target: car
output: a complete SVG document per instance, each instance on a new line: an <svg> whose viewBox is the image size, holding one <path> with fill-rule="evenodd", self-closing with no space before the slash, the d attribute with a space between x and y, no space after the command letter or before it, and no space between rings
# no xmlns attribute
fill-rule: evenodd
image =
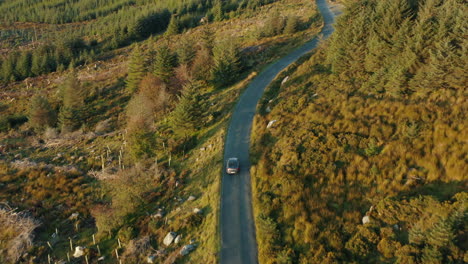
<svg viewBox="0 0 468 264"><path fill-rule="evenodd" d="M226 169L227 174L235 174L239 172L239 162L237 158L233 157L227 160Z"/></svg>

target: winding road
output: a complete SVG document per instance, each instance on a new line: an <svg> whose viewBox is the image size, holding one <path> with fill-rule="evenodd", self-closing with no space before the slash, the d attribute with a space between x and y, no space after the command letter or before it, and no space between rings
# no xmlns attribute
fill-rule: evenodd
<svg viewBox="0 0 468 264"><path fill-rule="evenodd" d="M303 55L315 48L319 42L319 38L326 39L333 31L334 14L330 10L325 0L315 0L324 21L324 25L318 37L314 38L284 57L271 64L251 82L241 96L233 112L225 141L224 160L238 156L241 168L239 175L227 175L223 169L221 192L220 219L221 251L220 264L258 264L257 247L252 205L252 196L251 191L249 151L251 127L257 104L265 89L280 72Z"/></svg>

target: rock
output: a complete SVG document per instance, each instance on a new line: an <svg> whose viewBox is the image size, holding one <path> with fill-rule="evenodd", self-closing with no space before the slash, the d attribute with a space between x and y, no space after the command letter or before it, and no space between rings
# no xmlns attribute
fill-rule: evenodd
<svg viewBox="0 0 468 264"><path fill-rule="evenodd" d="M102 261L105 260L105 256L102 256L98 258L98 261Z"/></svg>
<svg viewBox="0 0 468 264"><path fill-rule="evenodd" d="M317 95L319 94L315 93L311 96L314 97L319 96Z"/></svg>
<svg viewBox="0 0 468 264"><path fill-rule="evenodd" d="M394 230L400 230L400 228L398 224L396 224L393 226Z"/></svg>
<svg viewBox="0 0 468 264"><path fill-rule="evenodd" d="M164 215L164 211L160 208L157 213L152 215L152 218L162 218Z"/></svg>
<svg viewBox="0 0 468 264"><path fill-rule="evenodd" d="M180 251L180 255L184 256L187 255L195 249L195 245L191 244L187 244L189 245L185 245Z"/></svg>
<svg viewBox="0 0 468 264"><path fill-rule="evenodd" d="M197 241L195 239L191 239L190 242L190 244L193 244Z"/></svg>
<svg viewBox="0 0 468 264"><path fill-rule="evenodd" d="M368 223L370 223L370 217L366 215L366 217L365 215L362 219L362 222L364 225Z"/></svg>
<svg viewBox="0 0 468 264"><path fill-rule="evenodd" d="M269 122L267 126L267 128L273 127L271 126L276 122L278 121L276 120L273 120L269 121Z"/></svg>
<svg viewBox="0 0 468 264"><path fill-rule="evenodd" d="M84 247L80 246L76 246L78 247L75 247L75 251L73 255L73 257L78 258L84 255Z"/></svg>
<svg viewBox="0 0 468 264"><path fill-rule="evenodd" d="M268 113L272 112L271 111L270 105L269 107L268 105L265 111Z"/></svg>
<svg viewBox="0 0 468 264"><path fill-rule="evenodd" d="M196 199L196 197L192 195L190 195L187 199L187 201L192 201Z"/></svg>
<svg viewBox="0 0 468 264"><path fill-rule="evenodd" d="M17 154L13 157L16 159L21 159L22 155L21 157L21 154Z"/></svg>
<svg viewBox="0 0 468 264"><path fill-rule="evenodd" d="M207 148L204 147L200 148L200 151L205 151L206 149Z"/></svg>
<svg viewBox="0 0 468 264"><path fill-rule="evenodd" d="M282 80L281 85L281 86L285 84L289 79L289 76L287 76Z"/></svg>
<svg viewBox="0 0 468 264"><path fill-rule="evenodd" d="M75 212L77 213L72 213L70 217L69 216L69 220L77 220L79 216L79 213Z"/></svg>
<svg viewBox="0 0 468 264"><path fill-rule="evenodd" d="M155 263L156 257L157 256L151 255L147 257L147 263Z"/></svg>
<svg viewBox="0 0 468 264"><path fill-rule="evenodd" d="M177 244L180 242L182 236L180 235L179 235L175 238L174 243Z"/></svg>
<svg viewBox="0 0 468 264"><path fill-rule="evenodd" d="M177 235L177 233L175 232L169 232L165 237L163 241L163 242L165 246L169 246L174 240Z"/></svg>
<svg viewBox="0 0 468 264"><path fill-rule="evenodd" d="M193 211L193 213L197 214L201 214L202 212L202 210L198 208L194 208Z"/></svg>

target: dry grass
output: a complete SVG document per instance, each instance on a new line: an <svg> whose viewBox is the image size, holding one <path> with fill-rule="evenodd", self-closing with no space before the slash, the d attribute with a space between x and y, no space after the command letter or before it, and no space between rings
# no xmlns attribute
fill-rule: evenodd
<svg viewBox="0 0 468 264"><path fill-rule="evenodd" d="M39 222L36 220L30 217L25 213L19 213L7 206L6 208L0 208L0 262L5 263L16 263L21 257L33 244L34 235L33 234L34 229L39 226Z"/></svg>

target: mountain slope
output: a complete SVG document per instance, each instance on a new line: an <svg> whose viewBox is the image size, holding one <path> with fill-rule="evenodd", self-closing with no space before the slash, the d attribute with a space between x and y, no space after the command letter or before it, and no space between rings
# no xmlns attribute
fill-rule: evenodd
<svg viewBox="0 0 468 264"><path fill-rule="evenodd" d="M256 118L253 169L259 236L263 247L259 249L263 263L332 263L336 262L375 263L418 263L467 262L466 244L467 189L466 174L468 170L466 136L467 99L466 95L467 43L464 33L467 27L466 5L458 1L370 1L355 1L338 20L333 37L311 58L284 73L270 88ZM269 129L266 124L273 120L277 120Z"/></svg>

